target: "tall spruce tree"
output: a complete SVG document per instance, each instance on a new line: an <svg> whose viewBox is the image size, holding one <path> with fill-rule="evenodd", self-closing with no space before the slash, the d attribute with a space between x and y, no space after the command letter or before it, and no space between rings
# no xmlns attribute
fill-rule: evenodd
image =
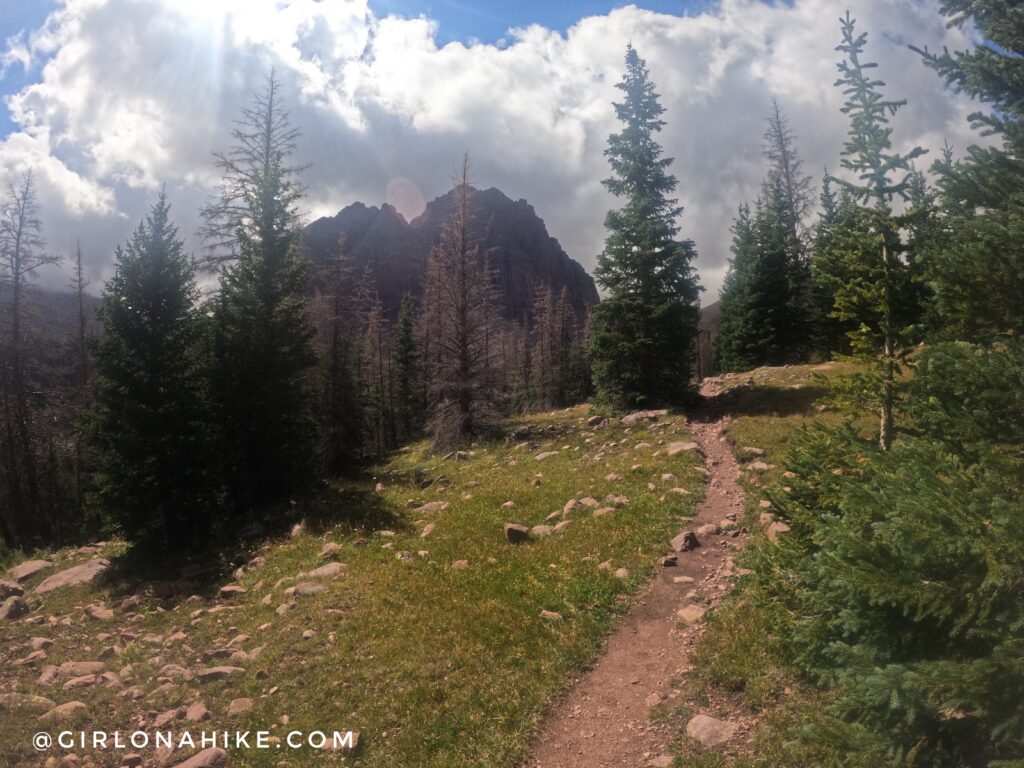
<svg viewBox="0 0 1024 768"><path fill-rule="evenodd" d="M1008 331L1024 333L1024 18L1021 4L1004 0L943 0L941 10L952 25L974 24L984 43L969 51L934 53L920 50L926 63L955 88L990 105L988 112L978 111L968 116L973 126L984 135L1002 138L1002 146L969 147L966 160L954 162L948 157L936 164L948 237L942 248L934 253L928 264L930 281L938 300L939 310L950 335L980 339Z"/></svg>
<svg viewBox="0 0 1024 768"><path fill-rule="evenodd" d="M847 277L836 288L836 312L841 317L849 317L853 307L868 310L873 316L871 324L862 324L856 347L865 352L881 353L880 420L879 445L888 451L893 439L896 371L898 367L898 347L902 329L898 321L897 307L908 297L900 290L908 284L906 262L901 258L904 248L900 235L904 220L893 213L892 202L896 196L906 199L912 172L910 162L927 151L918 146L905 154L892 151L890 119L906 101L885 100L880 91L885 82L871 78L870 71L878 65L860 61L868 35L855 32L855 22L848 13L841 21L843 42L836 48L846 56L838 65L840 76L835 85L843 89L846 101L841 111L849 117L851 122L841 161L843 167L855 175L857 181L834 179L859 201L860 224L857 242L843 250Z"/></svg>
<svg viewBox="0 0 1024 768"><path fill-rule="evenodd" d="M402 438L408 438L418 429L422 427L422 418L418 406L417 388L419 374L420 358L416 343L414 310L412 296L407 291L403 296L396 324L393 350L395 377L395 404L397 421Z"/></svg>
<svg viewBox="0 0 1024 768"><path fill-rule="evenodd" d="M128 539L149 546L190 547L203 542L215 497L209 391L207 387L203 321L196 305L199 297L193 260L186 255L171 219L164 193L124 247L115 251L115 273L105 286L100 316L105 331L95 349L96 402L88 433L97 453L96 491L99 502Z"/></svg>
<svg viewBox="0 0 1024 768"><path fill-rule="evenodd" d="M758 328L750 306L751 285L758 255L757 239L754 222L751 217L749 205L742 203L732 227L733 240L731 246L732 255L722 288L716 342L716 368L725 371L741 371L757 367L760 360L760 349L758 345Z"/></svg>
<svg viewBox="0 0 1024 768"><path fill-rule="evenodd" d="M603 183L615 196L625 198L624 207L607 213L605 225L609 232L603 252L599 255L594 276L609 296L593 312L590 339L590 358L599 399L621 406L678 402L691 392L701 289L692 263L696 255L693 241L676 239L680 229L675 222L683 209L669 196L677 187L677 179L666 172L673 159L662 157L662 150L653 136L666 125L660 118L664 112L644 61L630 45L625 56L626 72L618 87L624 94L624 100L613 105L624 129L610 137L606 152L614 175Z"/></svg>
<svg viewBox="0 0 1024 768"><path fill-rule="evenodd" d="M203 212L208 242L231 257L222 268L220 291L215 304L217 398L223 421L223 454L229 479L229 491L237 510L271 503L303 489L312 476L315 427L311 412L311 369L316 360L312 344L314 333L306 313L307 278L305 264L298 251L300 217L297 206L303 190L295 178L300 169L288 163L298 135L281 104L279 83L271 72L264 89L244 113L234 134L235 143L229 153L217 156L217 165L225 172L221 195Z"/></svg>

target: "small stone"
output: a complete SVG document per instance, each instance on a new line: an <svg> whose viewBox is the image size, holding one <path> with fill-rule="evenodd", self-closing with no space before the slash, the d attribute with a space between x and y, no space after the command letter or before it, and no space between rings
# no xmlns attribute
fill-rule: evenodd
<svg viewBox="0 0 1024 768"><path fill-rule="evenodd" d="M97 680L97 676L94 674L89 674L70 679L64 683L63 688L65 690L69 690L77 688L90 687L96 684Z"/></svg>
<svg viewBox="0 0 1024 768"><path fill-rule="evenodd" d="M40 716L39 720L44 721L49 721L63 719L73 715L76 713L87 709L87 705L80 701L70 701L52 708L44 714Z"/></svg>
<svg viewBox="0 0 1024 768"><path fill-rule="evenodd" d="M506 540L509 544L519 544L529 541L530 537L530 529L522 525L510 523L504 524L504 533Z"/></svg>
<svg viewBox="0 0 1024 768"><path fill-rule="evenodd" d="M24 709L44 712L50 710L55 706L55 702L48 698L39 695L19 693L5 693L0 695L0 711L17 710Z"/></svg>
<svg viewBox="0 0 1024 768"><path fill-rule="evenodd" d="M196 679L203 683L217 681L225 678L231 675L244 672L245 670L239 667L227 666L219 666L201 669L196 672Z"/></svg>
<svg viewBox="0 0 1024 768"><path fill-rule="evenodd" d="M24 590L16 581L0 580L0 600L5 600L10 597L20 597L24 595Z"/></svg>
<svg viewBox="0 0 1024 768"><path fill-rule="evenodd" d="M606 560L597 566L598 570L606 571L612 568L612 560Z"/></svg>
<svg viewBox="0 0 1024 768"><path fill-rule="evenodd" d="M529 533L533 536L540 538L550 535L554 530L550 525L537 525L530 529Z"/></svg>
<svg viewBox="0 0 1024 768"><path fill-rule="evenodd" d="M741 448L742 452L748 455L760 457L765 455L765 450L757 447L749 446L745 446Z"/></svg>
<svg viewBox="0 0 1024 768"><path fill-rule="evenodd" d="M666 555L661 558L661 563L662 567L673 567L677 566L678 562L678 557L673 554L669 554L671 555Z"/></svg>
<svg viewBox="0 0 1024 768"><path fill-rule="evenodd" d="M688 736L697 741L706 748L711 748L727 742L735 736L738 725L719 720L703 714L698 714L687 723L686 730Z"/></svg>
<svg viewBox="0 0 1024 768"><path fill-rule="evenodd" d="M458 560L453 562L450 566L451 570L464 570L469 568L469 560Z"/></svg>
<svg viewBox="0 0 1024 768"><path fill-rule="evenodd" d="M779 539L779 534L791 531L790 526L780 521L774 521L767 527L766 534L767 538L772 542L777 543Z"/></svg>
<svg viewBox="0 0 1024 768"><path fill-rule="evenodd" d="M516 506L514 501L509 500L505 502L501 505L501 510L508 510L513 508Z"/></svg>
<svg viewBox="0 0 1024 768"><path fill-rule="evenodd" d="M695 583L695 579L692 577L683 575L685 576L677 576L673 577L673 583L678 584L690 584Z"/></svg>
<svg viewBox="0 0 1024 768"><path fill-rule="evenodd" d="M699 540L694 532L688 531L680 534L674 538L670 543L673 550L677 552L684 552L691 551L701 546Z"/></svg>
<svg viewBox="0 0 1024 768"><path fill-rule="evenodd" d="M290 538L296 538L302 535L306 532L306 522L304 519L299 522L294 524L291 529L290 534Z"/></svg>
<svg viewBox="0 0 1024 768"><path fill-rule="evenodd" d="M660 755L651 759L648 764L652 768L670 768L674 760L674 758L670 755Z"/></svg>
<svg viewBox="0 0 1024 768"><path fill-rule="evenodd" d="M77 662L71 661L62 663L58 669L58 676L63 679L83 676L100 674L105 668L105 663L98 661Z"/></svg>
<svg viewBox="0 0 1024 768"><path fill-rule="evenodd" d="M593 515L595 517L601 517L613 513L616 509L613 507L603 507L594 510Z"/></svg>
<svg viewBox="0 0 1024 768"><path fill-rule="evenodd" d="M134 753L128 753L122 757L121 764L122 768L137 768L142 765L143 759L141 755Z"/></svg>
<svg viewBox="0 0 1024 768"><path fill-rule="evenodd" d="M29 607L22 597L18 596L11 596L6 599L0 607L0 620L14 620L23 616L29 612Z"/></svg>
<svg viewBox="0 0 1024 768"><path fill-rule="evenodd" d="M773 508L772 502L766 499L761 499L758 504L758 507L765 510Z"/></svg>
<svg viewBox="0 0 1024 768"><path fill-rule="evenodd" d="M435 523L428 523L423 529L420 534L420 538L425 538L429 537L435 528Z"/></svg>
<svg viewBox="0 0 1024 768"><path fill-rule="evenodd" d="M655 692L648 695L645 700L645 705L650 708L656 706L661 703L662 699L661 695Z"/></svg>
<svg viewBox="0 0 1024 768"><path fill-rule="evenodd" d="M539 613L541 618L547 620L562 620L562 615L558 612L551 611L547 610L543 610Z"/></svg>
<svg viewBox="0 0 1024 768"><path fill-rule="evenodd" d="M554 533L563 533L567 530L573 525L573 521L569 520L563 520L555 525L553 529Z"/></svg>
<svg viewBox="0 0 1024 768"><path fill-rule="evenodd" d="M321 549L319 556L320 559L329 560L336 560L340 555L342 546L335 542L326 542Z"/></svg>
<svg viewBox="0 0 1024 768"><path fill-rule="evenodd" d="M315 582L302 582L294 586L293 593L296 596L309 596L320 593L325 592L327 588L323 585Z"/></svg>
<svg viewBox="0 0 1024 768"><path fill-rule="evenodd" d="M230 599L240 595L246 594L247 590L243 587L239 585L225 585L220 589L219 594L222 599Z"/></svg>
<svg viewBox="0 0 1024 768"><path fill-rule="evenodd" d="M603 478L607 482L617 482L621 480L622 476L616 473L610 473Z"/></svg>
<svg viewBox="0 0 1024 768"><path fill-rule="evenodd" d="M230 716L238 715L251 710L253 707L253 701L249 698L236 698L228 706L227 714Z"/></svg>
<svg viewBox="0 0 1024 768"><path fill-rule="evenodd" d="M667 456L673 457L685 452L694 451L699 451L699 446L696 442L682 441L677 441L669 444L666 449Z"/></svg>
<svg viewBox="0 0 1024 768"><path fill-rule="evenodd" d="M625 567L621 567L616 569L614 573L615 577L621 579L626 579L629 575L629 571Z"/></svg>
<svg viewBox="0 0 1024 768"><path fill-rule="evenodd" d="M706 611L703 607L696 605L689 605L677 611L678 618L687 624L692 624L700 620L704 615Z"/></svg>
<svg viewBox="0 0 1024 768"><path fill-rule="evenodd" d="M212 768L223 765L227 760L227 754L223 749L212 747L203 750L191 758L172 767L175 768Z"/></svg>
<svg viewBox="0 0 1024 768"><path fill-rule="evenodd" d="M762 461L754 461L747 465L749 469L759 472L764 472L772 469L776 466Z"/></svg>
<svg viewBox="0 0 1024 768"><path fill-rule="evenodd" d="M314 569L305 574L306 578L319 579L334 578L347 568L346 564L337 562L332 562Z"/></svg>
<svg viewBox="0 0 1024 768"><path fill-rule="evenodd" d="M100 604L92 604L84 607L84 613L90 618L95 620L104 621L113 619L114 615L112 610Z"/></svg>
<svg viewBox="0 0 1024 768"><path fill-rule="evenodd" d="M547 459L558 455L558 451L548 451L536 454L534 458L537 461L543 461Z"/></svg>
<svg viewBox="0 0 1024 768"><path fill-rule="evenodd" d="M698 527L695 532L701 536L709 536L719 534L719 526L712 523L709 523Z"/></svg>
<svg viewBox="0 0 1024 768"><path fill-rule="evenodd" d="M207 720L210 718L210 712L202 701L196 701L188 707L185 713L185 719L192 722L199 722Z"/></svg>

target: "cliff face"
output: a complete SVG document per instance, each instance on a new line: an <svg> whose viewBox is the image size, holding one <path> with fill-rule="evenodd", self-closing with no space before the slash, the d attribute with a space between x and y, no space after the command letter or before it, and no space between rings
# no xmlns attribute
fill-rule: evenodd
<svg viewBox="0 0 1024 768"><path fill-rule="evenodd" d="M548 234L544 223L525 200L513 201L496 188L473 192L471 199L470 231L496 275L499 298L503 313L507 318L523 321L529 313L535 287L552 288L557 295L565 288L574 307L580 312L600 300L594 282L581 265L569 258L557 241ZM396 317L403 294L408 290L415 298L421 295L428 258L439 239L443 224L455 204L453 192L429 202L424 212L409 223L391 206L368 207L358 202L345 208L333 217L319 219L307 227L303 240L305 253L313 263L319 263L336 253L340 242L353 267L360 271L369 266L386 313L391 318Z"/></svg>

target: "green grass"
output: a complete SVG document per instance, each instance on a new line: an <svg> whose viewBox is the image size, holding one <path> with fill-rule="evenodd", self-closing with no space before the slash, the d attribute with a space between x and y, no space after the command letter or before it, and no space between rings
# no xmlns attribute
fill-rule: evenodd
<svg viewBox="0 0 1024 768"><path fill-rule="evenodd" d="M586 430L586 408L515 420L509 438L476 445L467 461L443 460L415 444L374 469L365 481L335 485L308 509L309 532L295 538L267 541L258 553L267 560L238 581L249 591L217 612L208 596L230 577L201 582L194 588L205 597L165 605L153 598L135 620L119 611L111 623L83 619L77 607L101 599L111 604L135 587L131 581L55 592L32 600L43 615L72 616L71 626L35 627L18 621L0 626L2 689L39 693L60 702L80 698L91 706L81 723L95 729L127 729L163 710L202 699L213 716L204 728L268 729L282 737L288 730L360 730L366 745L359 766L515 766L521 760L530 737L550 703L599 652L603 640L699 498L704 477L693 453L667 458L658 446L687 435L684 419L670 417L662 424L627 430L615 423L591 433ZM153 690L161 664L202 667L201 654L243 633L251 636L242 648L266 647L241 675L217 683L182 682L161 701L129 701L102 687L66 693L57 686L41 690L33 683L39 671L10 666L10 660L26 655L29 636L53 637L46 663L94 659L105 644L95 635L124 629L143 635L108 665L115 671L131 660L137 685ZM571 498L624 494L630 502L609 515L594 518L589 509L574 511L570 530L517 547L504 543L503 522L537 525ZM290 581L274 584L321 564L318 554L325 541L337 541L346 570L322 593L297 599L292 610L276 615ZM34 759L29 737L38 729L34 714L0 717L0 763ZM336 756L273 749L234 752L232 766L354 764ZM235 721L226 716L227 704L236 697L252 697L255 709ZM662 472L674 472L692 496L663 495ZM146 642L149 632L166 637L181 628L188 638L168 646ZM413 508L432 501L448 502L446 510L422 515ZM102 751L95 756L99 765L117 765L121 755ZM561 613L561 620L540 619L542 609ZM427 521L436 525L428 539L418 535ZM556 450L558 455L537 462L536 453ZM449 568L456 559L470 562L464 571ZM620 565L630 572L624 580L612 575ZM607 559L612 570L597 569Z"/></svg>

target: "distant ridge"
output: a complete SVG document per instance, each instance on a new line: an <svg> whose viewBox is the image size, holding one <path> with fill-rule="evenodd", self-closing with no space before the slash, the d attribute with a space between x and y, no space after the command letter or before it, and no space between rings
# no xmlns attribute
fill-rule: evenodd
<svg viewBox="0 0 1024 768"><path fill-rule="evenodd" d="M523 321L528 317L535 287L552 288L557 295L565 288L570 301L578 313L597 303L599 296L593 280L583 267L567 255L528 202L522 199L514 201L496 188L475 191L471 198L471 235L480 245L496 275L502 312L509 319ZM339 240L344 237L344 247L353 267L360 271L369 266L386 315L394 319L406 290L415 297L421 296L428 257L439 238L444 220L454 208L454 194L450 192L429 202L421 215L409 222L392 206L368 207L362 203L351 204L332 217L319 218L305 229L303 249L312 263L321 263L337 252Z"/></svg>

